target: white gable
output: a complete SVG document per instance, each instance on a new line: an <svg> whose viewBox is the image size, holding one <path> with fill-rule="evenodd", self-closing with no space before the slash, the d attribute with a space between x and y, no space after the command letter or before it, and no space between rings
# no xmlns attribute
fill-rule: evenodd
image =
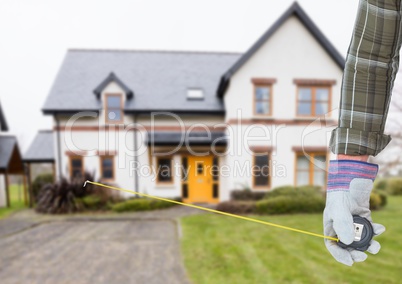
<svg viewBox="0 0 402 284"><path fill-rule="evenodd" d="M280 119L293 119L296 115L296 86L293 82L294 78L336 80L337 84L333 86L332 109L338 107L340 87L342 75L342 71L327 52L306 28L296 16L291 16L277 30L249 59L232 77L229 87L225 94L226 120L235 118L237 110L241 108L243 118L249 118L253 117L253 85L250 78L273 78L277 80L273 87L273 117ZM338 116L334 112L333 117Z"/></svg>
<svg viewBox="0 0 402 284"><path fill-rule="evenodd" d="M113 81L112 81L103 89L102 94L113 93L118 93L126 95L124 94L126 94L124 90L116 83Z"/></svg>

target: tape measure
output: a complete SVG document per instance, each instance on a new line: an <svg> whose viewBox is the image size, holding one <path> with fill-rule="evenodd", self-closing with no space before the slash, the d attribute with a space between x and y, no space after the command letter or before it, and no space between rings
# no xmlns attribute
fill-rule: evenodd
<svg viewBox="0 0 402 284"><path fill-rule="evenodd" d="M370 245L371 240L374 236L374 231L371 222L367 219L363 217L357 215L353 215L353 217L355 236L354 240L351 244L347 245L339 241L338 245L343 248L352 248L361 251L366 251Z"/></svg>

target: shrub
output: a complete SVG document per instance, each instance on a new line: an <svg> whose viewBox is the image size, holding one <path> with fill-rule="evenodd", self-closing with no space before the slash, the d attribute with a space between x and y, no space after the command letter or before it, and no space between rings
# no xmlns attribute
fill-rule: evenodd
<svg viewBox="0 0 402 284"><path fill-rule="evenodd" d="M48 184L43 187L40 191L38 197L38 201L36 209L37 212L44 213L58 214L63 213L71 213L76 212L82 209L81 203L76 201L74 193L75 188L75 184L68 183L65 179L60 182L55 184Z"/></svg>
<svg viewBox="0 0 402 284"><path fill-rule="evenodd" d="M287 186L283 186L275 188L270 191L266 193L265 198L273 198L278 196L291 195L295 194L296 187L289 185Z"/></svg>
<svg viewBox="0 0 402 284"><path fill-rule="evenodd" d="M42 187L47 184L51 184L54 182L54 178L53 174L49 173L45 173L38 175L34 180L32 184L32 189L33 199L36 203L37 201L39 192Z"/></svg>
<svg viewBox="0 0 402 284"><path fill-rule="evenodd" d="M92 184L88 184L83 188L84 181L89 180L93 180L93 176L86 172L83 177L74 179L71 182L64 179L55 184L48 184L42 187L38 195L36 210L41 213L59 214L64 213L71 213L87 209L97 209L106 207L107 203L111 200L117 199L117 195L112 193L110 189L102 188Z"/></svg>
<svg viewBox="0 0 402 284"><path fill-rule="evenodd" d="M380 207L383 207L387 205L387 195L385 191L381 190L382 191L374 190L372 191L377 194L378 194L381 200Z"/></svg>
<svg viewBox="0 0 402 284"><path fill-rule="evenodd" d="M217 209L219 211L221 211L234 214L250 214L255 212L255 202L253 201L225 201L227 202L222 202L218 204Z"/></svg>
<svg viewBox="0 0 402 284"><path fill-rule="evenodd" d="M280 196L290 196L296 198L300 196L324 196L321 187L317 186L313 186L309 185L297 187L292 186L288 185L290 186L284 186L276 188L271 191L267 192L265 198L267 199L274 198Z"/></svg>
<svg viewBox="0 0 402 284"><path fill-rule="evenodd" d="M102 208L104 204L102 202L100 197L96 195L93 194L89 195L88 195L80 199L84 207L88 209L94 209L92 210L100 209Z"/></svg>
<svg viewBox="0 0 402 284"><path fill-rule="evenodd" d="M389 193L389 194L394 195L402 195L402 178L390 178L387 182L387 189Z"/></svg>
<svg viewBox="0 0 402 284"><path fill-rule="evenodd" d="M231 200L236 201L255 201L263 199L265 195L265 192L258 192L252 191L249 189L246 189L242 190L233 190L231 193Z"/></svg>
<svg viewBox="0 0 402 284"><path fill-rule="evenodd" d="M277 196L262 200L256 203L256 213L261 214L276 214L299 213L305 213L322 212L325 206L325 199L319 195L315 196L295 196L285 195L283 196Z"/></svg>
<svg viewBox="0 0 402 284"><path fill-rule="evenodd" d="M381 206L381 199L380 195L374 192L371 192L370 197L370 210L376 210L380 208Z"/></svg>
<svg viewBox="0 0 402 284"><path fill-rule="evenodd" d="M374 183L374 187L373 185L374 190L383 191L387 190L387 179L382 178L380 179L376 179Z"/></svg>
<svg viewBox="0 0 402 284"><path fill-rule="evenodd" d="M160 209L168 208L173 206L177 204L175 204L170 202L158 200L143 198L133 198L135 199L131 199L117 203L111 206L111 209L116 212L142 211L146 211ZM179 200L177 197L175 200Z"/></svg>

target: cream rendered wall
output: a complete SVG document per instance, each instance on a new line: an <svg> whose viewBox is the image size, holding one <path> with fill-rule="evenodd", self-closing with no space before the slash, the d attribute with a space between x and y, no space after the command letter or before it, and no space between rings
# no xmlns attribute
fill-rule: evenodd
<svg viewBox="0 0 402 284"><path fill-rule="evenodd" d="M332 102L332 107L335 111L332 115L333 119L337 117L337 113L342 75L342 71L310 33L294 15L288 19L254 55L233 75L228 89L224 97L226 112L226 120L237 118L237 110L241 108L244 119L253 118L253 100L252 96L253 90L251 79L257 77L276 78L277 82L273 86L273 116L277 119L291 119L295 118L296 106L296 85L292 83L294 78L313 79L327 79L336 80L337 84L333 86L332 91L333 97Z"/></svg>
<svg viewBox="0 0 402 284"><path fill-rule="evenodd" d="M137 140L138 154L138 164L135 163L134 152L134 134L130 127L134 125L133 115L124 115L124 125L116 125L115 130L110 130L111 125L107 130L102 128L105 124L105 114L102 108L98 116L97 112L89 113L82 112L74 117L66 116L59 116L59 122L60 126L69 131L60 131L61 151L61 164L62 174L65 178L69 176L69 157L65 152L77 152L83 151L88 154L83 158L85 170L91 172L95 171L97 180L100 172L100 158L95 152L109 150L118 152L115 158L115 185L124 188L132 190L138 190L149 194L166 197L177 197L181 196L181 181L180 174L181 154L173 155L174 163L177 167L174 174L174 182L171 184L157 184L155 180L155 175L150 173L150 164L147 143L147 133L152 130L152 126L161 127L179 127L182 125L187 128L194 126L200 127L202 124L213 129L215 124L222 126L224 119L223 115L218 116L180 115L180 117L155 116L152 122L150 115L140 115L136 120L138 127ZM116 84L112 82L106 87L101 96L103 101L105 93L123 93L123 90ZM56 141L55 153L56 161L56 165L59 165L58 157L57 142ZM138 189L135 189L135 182L136 172L139 176ZM77 130L77 127L91 127L91 130ZM156 167L156 158L153 157L152 165ZM54 133L54 142L58 139L56 130ZM121 193L125 196L131 196L127 193ZM56 119L53 124L56 126ZM99 126L101 130L97 130Z"/></svg>
<svg viewBox="0 0 402 284"><path fill-rule="evenodd" d="M134 189L134 178L130 171L130 165L133 159L133 142L134 140L133 131L129 131L122 125L112 126L112 129L102 129L105 124L105 115L103 109L103 100L106 93L121 93L125 101L125 95L122 89L112 81L104 90L101 95L102 101L102 110L97 115L97 112L81 112L74 116L63 116L59 117L59 124L64 131L60 131L61 163L59 163L58 148L58 134L56 130L54 133L56 165L61 165L62 176L69 177L69 157L65 152L71 152L80 154L83 150L86 154L83 158L84 168L86 171L95 172L95 179L99 179L100 169L100 158L96 151L116 151L117 155L114 156L115 175L114 182L117 186L129 189ZM124 116L124 125L132 123L132 118L129 116ZM76 127L93 127L87 130L80 130ZM54 126L57 126L55 119ZM124 195L130 195L125 193Z"/></svg>
<svg viewBox="0 0 402 284"><path fill-rule="evenodd" d="M342 71L332 59L295 16L287 20L255 54L232 76L230 84L224 98L226 113L225 122L232 122L229 126L228 132L232 145L228 148L229 153L224 161L228 168L235 169L237 164L249 169L243 174L234 174L228 177L223 177L226 190L223 200L229 199L230 190L243 188L247 186L252 187L252 179L250 171L252 164L252 152L247 150L249 145L273 146L272 159L274 164L272 173L271 188L283 185L294 184L295 154L292 150L293 146L306 146L327 147L330 133L334 126L333 122L337 120L339 98L342 75ZM332 125L310 125L309 121L302 125L295 125L294 121L299 120L296 116L296 86L293 82L294 78L301 79L313 79L336 80L336 84L332 88L332 112L325 117L333 120ZM278 81L273 85L273 114L271 118L256 117L253 113L253 85L250 78L274 78ZM233 123L238 117L240 121L258 119L264 126L258 127ZM275 119L289 122L281 126L270 123ZM256 138L248 143L243 141L246 136ZM316 118L311 118L312 123Z"/></svg>

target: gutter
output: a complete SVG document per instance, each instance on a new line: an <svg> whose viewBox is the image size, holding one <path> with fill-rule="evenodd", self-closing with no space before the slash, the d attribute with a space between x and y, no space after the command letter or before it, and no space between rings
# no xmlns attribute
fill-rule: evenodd
<svg viewBox="0 0 402 284"><path fill-rule="evenodd" d="M57 143L58 167L58 174L59 178L57 179L61 180L62 178L62 173L61 166L62 162L61 157L60 140L61 140L60 135L60 127L59 117L58 119L57 115L54 115L56 122L57 130L56 128L57 134Z"/></svg>
<svg viewBox="0 0 402 284"><path fill-rule="evenodd" d="M133 142L135 154L134 155L134 160L136 167L138 164L138 156L136 152L137 150L137 130L138 129L134 128L133 132L134 144ZM139 187L139 178L138 171L135 171L134 188L134 190L140 192ZM136 127L137 121L137 114L134 114L133 117L134 126ZM135 196L139 197L138 195Z"/></svg>

